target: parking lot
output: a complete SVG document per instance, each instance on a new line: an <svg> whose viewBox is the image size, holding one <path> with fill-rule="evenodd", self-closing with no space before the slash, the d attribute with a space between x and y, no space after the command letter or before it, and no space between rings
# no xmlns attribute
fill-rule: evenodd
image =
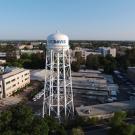
<svg viewBox="0 0 135 135"><path fill-rule="evenodd" d="M129 100L131 95L133 95L135 92L135 84L131 81L129 80L126 73L118 72L118 73L114 75L114 79L119 86L118 100L120 101Z"/></svg>

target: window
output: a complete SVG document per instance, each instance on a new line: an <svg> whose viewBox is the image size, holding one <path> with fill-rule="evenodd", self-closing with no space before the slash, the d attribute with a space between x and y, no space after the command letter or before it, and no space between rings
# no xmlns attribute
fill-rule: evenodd
<svg viewBox="0 0 135 135"><path fill-rule="evenodd" d="M29 77L24 79L26 80L25 81L29 79Z"/></svg>
<svg viewBox="0 0 135 135"><path fill-rule="evenodd" d="M15 87L17 85L15 84L12 86Z"/></svg>
<svg viewBox="0 0 135 135"><path fill-rule="evenodd" d="M14 82L15 80L16 79L12 79L11 82Z"/></svg>
<svg viewBox="0 0 135 135"><path fill-rule="evenodd" d="M8 84L11 82L9 81L7 82L5 83Z"/></svg>

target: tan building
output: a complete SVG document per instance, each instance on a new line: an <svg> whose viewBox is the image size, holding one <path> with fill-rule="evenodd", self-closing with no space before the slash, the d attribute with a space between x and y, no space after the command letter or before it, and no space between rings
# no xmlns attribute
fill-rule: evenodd
<svg viewBox="0 0 135 135"><path fill-rule="evenodd" d="M110 48L110 54L113 56L111 57L116 57L116 48Z"/></svg>
<svg viewBox="0 0 135 135"><path fill-rule="evenodd" d="M111 57L116 57L116 48L104 47L99 47L99 51L104 57L109 54L113 56Z"/></svg>
<svg viewBox="0 0 135 135"><path fill-rule="evenodd" d="M94 51L90 49L77 47L76 46L75 50L71 50L72 57L74 57L71 59L76 60L74 59L73 58L75 58L76 53L81 53L81 57L85 59L86 60L88 55L92 54L93 55L101 55L101 53L96 51Z"/></svg>
<svg viewBox="0 0 135 135"><path fill-rule="evenodd" d="M18 45L18 49L33 49L33 45Z"/></svg>
<svg viewBox="0 0 135 135"><path fill-rule="evenodd" d="M19 68L15 69L8 73L1 75L1 78L3 86L3 97L5 97L5 98L10 96L19 89L24 87L28 84L30 83L30 71L25 69L17 69Z"/></svg>
<svg viewBox="0 0 135 135"><path fill-rule="evenodd" d="M0 59L0 65L1 65L6 63L6 60Z"/></svg>

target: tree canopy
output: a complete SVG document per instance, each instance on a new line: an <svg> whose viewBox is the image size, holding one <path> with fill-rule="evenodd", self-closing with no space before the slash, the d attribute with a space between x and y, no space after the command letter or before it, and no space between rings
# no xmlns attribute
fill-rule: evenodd
<svg viewBox="0 0 135 135"><path fill-rule="evenodd" d="M126 113L124 112L116 112L114 116L111 120L110 124L111 128L109 131L109 135L134 135L135 133L135 125L131 124L129 124L124 121L126 117Z"/></svg>
<svg viewBox="0 0 135 135"><path fill-rule="evenodd" d="M11 109L4 111L0 113L0 134L3 135L48 135L52 133L55 133L55 135L66 135L66 133L62 125L61 125L53 119L49 117L48 116L44 118L33 115L31 108L28 107L24 105L18 105L16 106L11 108Z"/></svg>

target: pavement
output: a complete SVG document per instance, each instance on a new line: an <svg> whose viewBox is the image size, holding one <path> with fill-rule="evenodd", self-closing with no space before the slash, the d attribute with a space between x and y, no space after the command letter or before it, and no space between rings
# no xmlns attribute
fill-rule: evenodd
<svg viewBox="0 0 135 135"><path fill-rule="evenodd" d="M1 111L6 108L13 105L17 104L22 101L22 97L18 96L13 96L15 97L10 97L4 98L0 100L0 111Z"/></svg>
<svg viewBox="0 0 135 135"><path fill-rule="evenodd" d="M127 101L116 102L101 104L88 106L84 106L76 107L76 110L79 116L94 117L100 117L107 118L112 116L113 114L113 113L124 110L124 111L127 110L131 110L135 109L135 101L130 101L131 100Z"/></svg>
<svg viewBox="0 0 135 135"><path fill-rule="evenodd" d="M130 96L130 93L135 93L135 84L129 80L126 73L119 72L121 73L114 75L114 79L116 82L117 84L118 82L119 88L119 92L117 97L119 102L120 101L129 100Z"/></svg>

